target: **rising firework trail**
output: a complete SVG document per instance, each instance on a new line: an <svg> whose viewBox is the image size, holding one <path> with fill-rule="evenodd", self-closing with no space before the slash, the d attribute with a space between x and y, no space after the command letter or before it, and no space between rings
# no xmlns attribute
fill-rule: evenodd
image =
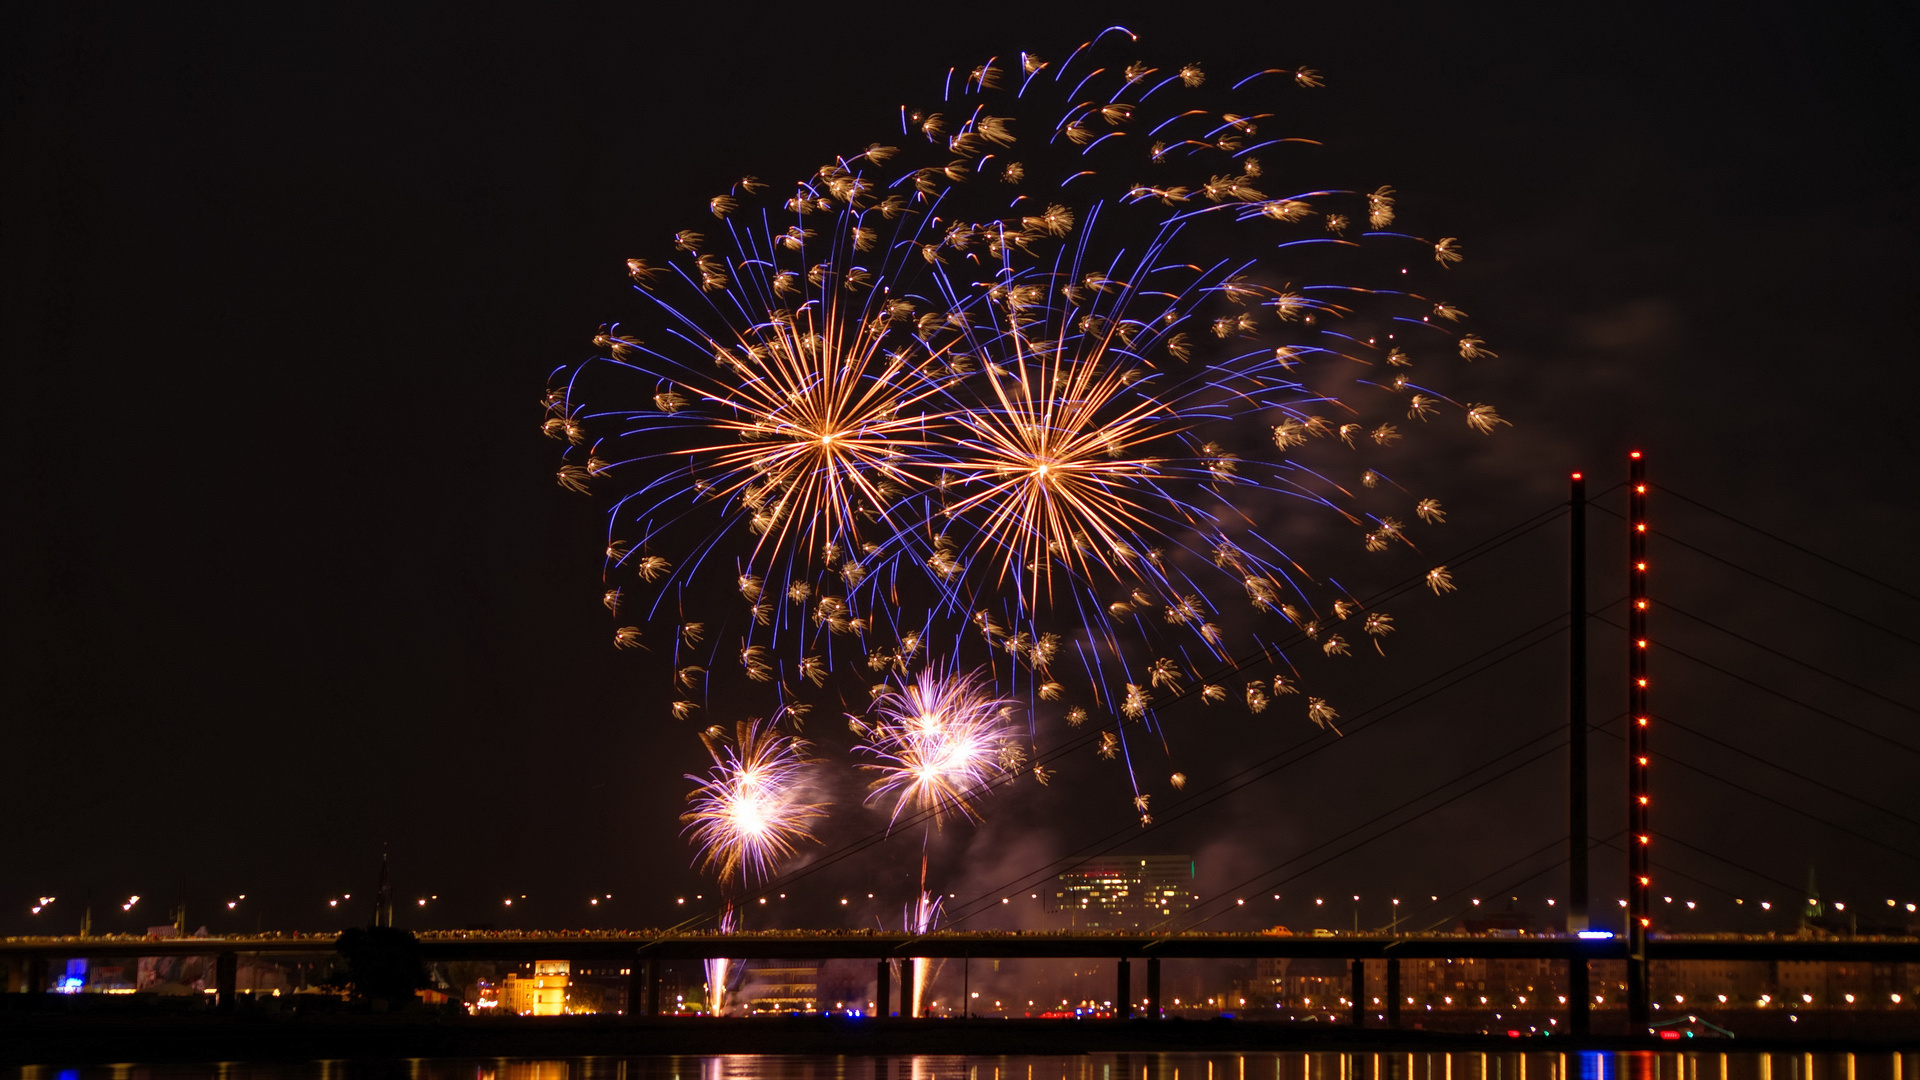
<svg viewBox="0 0 1920 1080"><path fill-rule="evenodd" d="M706 984L708 1014L712 1016L724 1016L732 971L730 957L712 957L703 961ZM721 913L716 929L723 934L731 934L738 929L738 911L729 906Z"/></svg>
<svg viewBox="0 0 1920 1080"><path fill-rule="evenodd" d="M926 864L923 855L922 870L922 890L903 912L903 927L910 935L925 935L932 932L938 925L942 903L942 898L925 891ZM912 989L910 1010L913 1017L925 1016L926 988L933 975L933 959L917 956L906 961L909 970L906 976Z"/></svg>

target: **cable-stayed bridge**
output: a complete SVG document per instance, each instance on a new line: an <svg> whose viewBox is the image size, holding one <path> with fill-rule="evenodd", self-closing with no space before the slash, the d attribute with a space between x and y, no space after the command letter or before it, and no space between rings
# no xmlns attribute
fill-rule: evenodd
<svg viewBox="0 0 1920 1080"><path fill-rule="evenodd" d="M1131 1009L1131 964L1145 964L1145 1014L1160 1016L1159 966L1162 959L1339 958L1353 963L1352 1019L1397 1022L1399 960L1456 958L1551 960L1566 965L1568 1028L1585 1030L1592 963L1625 962L1634 1024L1648 1020L1650 964L1661 961L1920 963L1920 936L1855 931L1830 919L1803 936L1664 933L1653 907L1654 882L1681 879L1734 896L1758 882L1799 896L1785 872L1663 829L1653 798L1674 770L1909 864L1919 864L1920 817L1803 760L1786 760L1698 717L1671 718L1648 677L1648 656L1674 660L1768 697L1824 732L1857 740L1862 754L1920 757L1920 741L1896 724L1866 718L1844 695L1886 711L1920 714L1897 694L1662 599L1649 587L1648 550L1680 552L1751 587L1789 596L1892 648L1920 648L1920 640L1885 618L1824 597L1820 589L1653 524L1646 512L1650 495L1664 497L1903 603L1920 603L1920 595L1684 495L1648 484L1637 460L1630 481L1589 498L1577 476L1569 501L1542 509L1444 561L1456 571L1572 520L1568 604L1437 673L1341 719L1341 734L1316 731L1159 806L1145 830L1128 823L949 904L936 931L918 935L861 931L710 932L715 912L704 911L661 931L563 933L423 932L420 947L428 960L566 960L621 966L633 975L630 1000L658 1012L659 966L670 961L733 958L875 960L878 997L886 1001L892 963L905 959L1096 958L1115 962L1117 1008ZM1482 678L1563 635L1570 637L1566 724L1496 747L1466 768L1416 792L1376 800L1365 820L1309 843L1138 934L977 932L968 928L1005 898L1182 821L1204 821L1231 797L1455 687ZM1295 934L1209 931L1247 895L1281 888L1454 805L1498 779L1570 759L1565 834L1463 882L1450 896L1499 895L1549 875L1566 874L1567 932L1512 936L1442 932L1457 913L1440 899L1442 917L1375 932ZM328 952L332 937L268 936L188 939L101 937L15 939L0 944L21 989L44 989L47 965L66 957L141 955L217 956L223 1002L232 1000L234 957ZM1585 745L1595 735L1627 744L1626 820L1620 829L1588 827ZM1587 629L1594 624L1619 631L1627 651L1625 710L1597 724L1588 719ZM1620 520L1628 536L1625 596L1596 608L1587 604L1587 511ZM858 859L923 822L910 814L890 827L840 843L800 868L733 899L747 905ZM1624 935L1598 931L1586 861L1596 849L1627 854ZM1653 633L1670 616L1761 659L1765 673ZM1267 651L1241 659L1153 702L1161 710L1276 661ZM1833 699L1781 688L1768 675L1789 668L1835 689ZM1045 749L1040 765L1088 750L1102 729L1089 728ZM1378 1015L1364 1004L1367 964L1383 970L1388 989ZM1792 783L1743 784L1725 766L1738 759ZM1370 608L1432 585L1417 576L1364 599ZM1808 805L1808 790L1845 804L1872 825ZM1629 490L1624 514L1602 501L1621 486ZM1667 729L1690 738L1687 755L1672 751Z"/></svg>

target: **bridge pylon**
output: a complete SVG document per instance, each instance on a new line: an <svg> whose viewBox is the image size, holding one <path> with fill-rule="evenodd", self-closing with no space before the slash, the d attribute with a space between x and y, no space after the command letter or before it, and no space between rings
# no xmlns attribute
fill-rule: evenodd
<svg viewBox="0 0 1920 1080"><path fill-rule="evenodd" d="M1630 1025L1636 1034L1650 1022L1650 994L1647 942L1651 922L1649 737L1648 616L1649 601L1647 544L1649 533L1645 460L1640 450L1630 455L1629 495L1628 728L1628 838L1627 996Z"/></svg>

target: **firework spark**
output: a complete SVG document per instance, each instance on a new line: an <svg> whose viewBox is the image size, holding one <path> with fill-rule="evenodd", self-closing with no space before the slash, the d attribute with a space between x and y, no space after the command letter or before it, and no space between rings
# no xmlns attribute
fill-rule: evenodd
<svg viewBox="0 0 1920 1080"><path fill-rule="evenodd" d="M1239 79L1133 60L1134 35L1111 31L1054 64L1022 52L1018 64L963 64L934 101L902 108L892 142L834 156L786 186L745 178L714 191L699 229L662 230L658 252L625 264L643 312L631 326L600 326L593 357L554 374L541 428L561 443L560 484L612 499L602 589L621 647L644 651L638 623L677 611L670 661L675 716L693 716L709 670L737 669L787 702L852 677L876 697L876 720L856 722L876 804L962 818L1018 747L1003 713L1010 698L1076 727L1095 715L1158 727L1155 706L1236 654L1285 658L1276 642L1304 630L1317 660L1350 657L1343 588L1317 577L1289 544L1348 543L1381 559L1417 552L1423 535L1447 520L1438 499L1417 492L1430 448L1509 426L1497 408L1443 391L1450 368L1496 357L1453 304L1419 291L1460 260L1460 240L1386 231L1413 214L1382 176L1348 189L1296 183L1320 164L1320 140L1282 129L1288 97L1324 86L1312 67L1271 68ZM691 825L723 874L758 873L805 835L806 818L754 868L720 816ZM905 677L923 648L949 671L971 664L984 675ZM1099 734L1098 754L1133 764L1126 725ZM1360 627L1382 656L1393 617L1372 613ZM1260 713L1292 690L1248 685L1246 707ZM1207 704L1231 698L1240 675L1199 684ZM1304 719L1330 726L1333 706L1312 697ZM1426 579L1436 594L1454 586L1440 567Z"/></svg>
<svg viewBox="0 0 1920 1080"><path fill-rule="evenodd" d="M806 741L781 732L773 722L749 720L740 722L731 734L717 725L701 735L715 764L705 776L687 775L698 785L688 797L692 808L681 817L697 848L701 867L713 872L724 885L747 878L767 879L779 860L791 855L799 844L813 840L812 823L825 814L822 805L807 801L801 790L812 763Z"/></svg>
<svg viewBox="0 0 1920 1080"><path fill-rule="evenodd" d="M903 925L907 932L914 935L930 934L939 924L942 902L942 898L923 890L906 907L903 913ZM932 977L934 961L929 958L917 957L903 961L909 970L906 975L912 988L911 1015L916 1018L924 1016L926 988Z"/></svg>
<svg viewBox="0 0 1920 1080"><path fill-rule="evenodd" d="M730 957L707 958L703 963L706 980L708 1014L714 1016L725 1015L730 977L732 973ZM737 911L730 906L723 910L718 922L717 931L723 934L733 934L738 928Z"/></svg>
<svg viewBox="0 0 1920 1080"><path fill-rule="evenodd" d="M873 703L873 721L861 724L858 750L873 760L860 765L872 774L868 803L888 808L890 821L897 822L905 812L929 812L936 823L955 817L976 819L975 803L997 780L1022 771L1017 729L1008 721L1015 702L997 696L981 673L944 674L926 670L892 685Z"/></svg>

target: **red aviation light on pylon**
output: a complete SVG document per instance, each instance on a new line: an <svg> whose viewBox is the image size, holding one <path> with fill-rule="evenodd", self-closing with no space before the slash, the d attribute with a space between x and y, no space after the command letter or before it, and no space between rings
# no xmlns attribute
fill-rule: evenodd
<svg viewBox="0 0 1920 1080"><path fill-rule="evenodd" d="M1634 842L1628 846L1628 872L1635 887L1629 890L1628 949L1628 992L1630 1019L1634 1025L1645 1024L1650 1003L1647 939L1651 924L1650 902L1647 893L1651 878L1649 851L1651 845L1649 769L1649 661L1647 545L1650 534L1647 504L1649 489L1642 452L1631 452L1627 520L1632 525L1629 531L1628 682L1628 715L1633 719L1628 728L1628 831Z"/></svg>

